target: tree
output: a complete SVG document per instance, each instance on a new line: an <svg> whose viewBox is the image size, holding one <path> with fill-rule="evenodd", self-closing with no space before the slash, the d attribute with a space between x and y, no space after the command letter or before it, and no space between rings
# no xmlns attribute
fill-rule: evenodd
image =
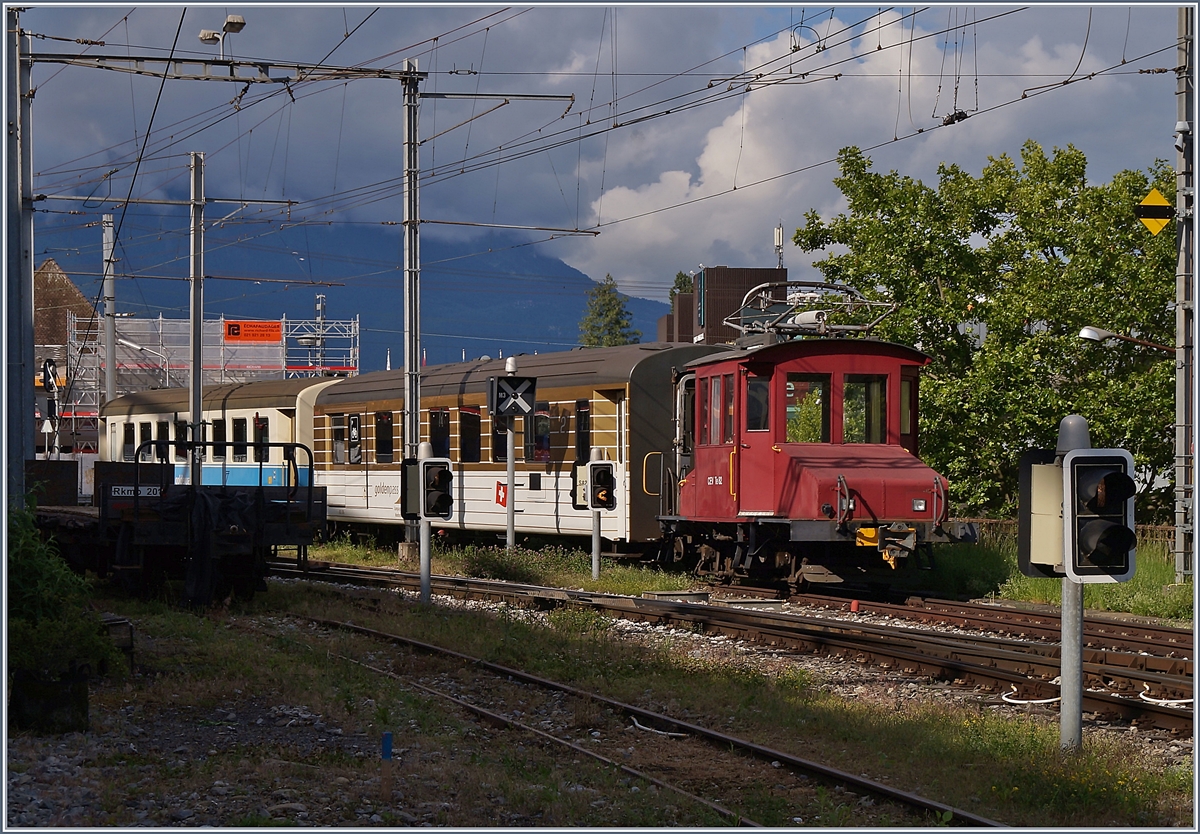
<svg viewBox="0 0 1200 834"><path fill-rule="evenodd" d="M587 291L587 305L584 316L580 322L581 344L590 347L611 346L638 343L642 332L631 328L631 315L626 308L627 296L620 293L611 274L607 274L603 282L597 283Z"/></svg>
<svg viewBox="0 0 1200 834"><path fill-rule="evenodd" d="M955 165L940 165L936 189L898 173L878 174L857 147L839 153L840 174L834 181L848 200L848 211L826 222L812 211L793 239L804 251L839 250L815 264L828 280L846 282L871 297L898 301L902 308L878 326L875 336L918 347L934 359L922 379L922 456L950 479L958 513L1011 515L1017 502L1017 459L1026 448L1055 448L1058 421L1071 412L1089 419L1093 447L1128 447L1138 464L1144 493L1139 498L1139 519L1152 519L1150 498L1157 502L1157 518L1169 517L1168 489L1150 489L1158 477L1170 478L1173 468L1173 364L1165 354L1123 343L1101 346L1077 338L1086 324L1173 345L1175 249L1173 235L1152 236L1133 215L1133 207L1155 186L1173 203L1174 174L1162 160L1146 171L1121 171L1107 184L1087 183L1085 154L1070 146L1048 155L1032 140L1022 148L1020 168L1010 157L991 158L977 179Z"/></svg>
<svg viewBox="0 0 1200 834"><path fill-rule="evenodd" d="M682 271L678 271L675 277L674 284L669 293L669 301L673 301L674 297L680 293L689 293L693 292L693 276Z"/></svg>

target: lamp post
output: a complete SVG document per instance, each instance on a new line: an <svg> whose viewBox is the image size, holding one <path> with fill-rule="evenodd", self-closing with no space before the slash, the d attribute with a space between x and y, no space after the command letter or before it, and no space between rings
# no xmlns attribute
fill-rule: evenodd
<svg viewBox="0 0 1200 834"><path fill-rule="evenodd" d="M230 14L226 18L221 31L205 29L200 31L199 38L203 43L211 45L220 44L220 59L224 61L224 38L229 34L241 32L245 25L245 21L242 16Z"/></svg>
<svg viewBox="0 0 1200 834"><path fill-rule="evenodd" d="M124 338L118 338L116 342L137 351L150 354L162 359L164 367L164 388L169 388L169 361L166 354L137 344Z"/></svg>
<svg viewBox="0 0 1200 834"><path fill-rule="evenodd" d="M1147 347L1172 353L1176 352L1176 348L1120 334L1092 326L1086 326L1079 332L1079 337L1086 340L1101 342L1111 338Z"/></svg>

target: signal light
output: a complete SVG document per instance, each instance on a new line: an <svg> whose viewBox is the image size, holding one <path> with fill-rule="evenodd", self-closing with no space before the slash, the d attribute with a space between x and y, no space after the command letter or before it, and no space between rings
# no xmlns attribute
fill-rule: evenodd
<svg viewBox="0 0 1200 834"><path fill-rule="evenodd" d="M1132 577L1135 570L1136 539L1134 515L1134 498L1136 486L1131 475L1135 466L1129 452L1119 449L1078 449L1068 453L1063 462L1063 526L1067 575L1076 582L1090 583L1123 582Z"/></svg>
<svg viewBox="0 0 1200 834"><path fill-rule="evenodd" d="M590 509L611 511L617 509L615 467L613 463L604 461L591 461L587 463L588 479L588 504Z"/></svg>
<svg viewBox="0 0 1200 834"><path fill-rule="evenodd" d="M453 511L453 497L452 493L453 477L450 460L445 458L431 458L419 461L422 489L421 518L427 520L440 519L447 520L451 518Z"/></svg>

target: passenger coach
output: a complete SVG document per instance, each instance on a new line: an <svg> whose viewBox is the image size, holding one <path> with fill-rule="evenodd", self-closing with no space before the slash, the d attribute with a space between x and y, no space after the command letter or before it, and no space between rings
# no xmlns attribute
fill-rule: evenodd
<svg viewBox="0 0 1200 834"><path fill-rule="evenodd" d="M266 442L299 443L312 448L313 402L318 392L339 380L311 378L218 385L203 389L203 437L214 445L203 448L203 483L210 485L307 486L307 461L300 459L298 472L284 459L282 448L256 448L254 444ZM189 483L188 419L191 409L189 388L179 387L136 392L119 397L101 407L100 460L134 462L137 448L150 440L168 443L168 460L174 464L176 483ZM149 463L156 458L152 447L143 449L141 460Z"/></svg>
<svg viewBox="0 0 1200 834"><path fill-rule="evenodd" d="M487 378L505 376L505 360L488 360L427 367L422 370L421 439L431 442L434 456L453 461L455 506L452 518L440 528L505 531L507 519L506 501L515 499L516 530L521 533L587 536L592 530L592 512L573 509L570 497L573 464L587 461L592 447L600 448L606 460L616 461L618 510L602 514L602 536L619 547L659 540L663 534L656 517L662 512L673 448L673 375L694 359L728 351L727 347L651 343L517 356L518 376L536 378L536 412L516 420L516 490L513 499L506 494L507 423L487 413ZM328 486L329 519L349 522L396 524L401 522L400 485L403 450L403 371L363 373L318 393L314 406L314 438L319 482Z"/></svg>

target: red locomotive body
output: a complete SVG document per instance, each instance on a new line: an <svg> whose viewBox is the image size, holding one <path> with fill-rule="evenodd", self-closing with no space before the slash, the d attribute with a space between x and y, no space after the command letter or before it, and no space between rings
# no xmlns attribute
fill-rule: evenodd
<svg viewBox="0 0 1200 834"><path fill-rule="evenodd" d="M782 342L708 356L690 363L678 376L676 405L682 417L677 440L679 483L676 515L662 519L678 559L690 553L704 574L774 576L795 583L840 580L839 564L898 566L921 546L933 542L974 538L972 529L947 521L947 482L918 458L919 368L931 361L923 353L904 346L871 340L834 338Z"/></svg>

